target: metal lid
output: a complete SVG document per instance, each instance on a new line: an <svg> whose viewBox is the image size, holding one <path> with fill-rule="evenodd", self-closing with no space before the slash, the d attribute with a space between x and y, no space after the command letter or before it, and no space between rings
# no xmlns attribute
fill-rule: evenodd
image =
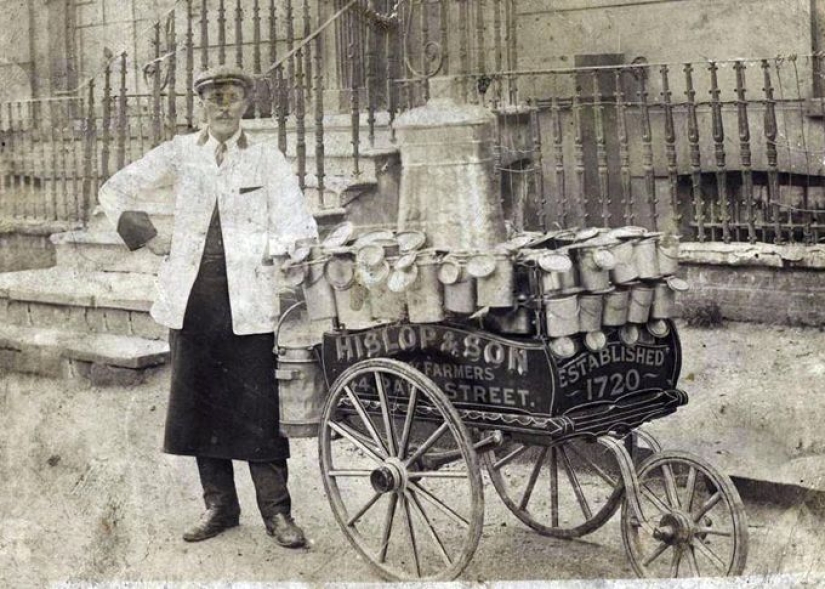
<svg viewBox="0 0 825 589"><path fill-rule="evenodd" d="M540 238L544 238L543 234L536 232L524 232L513 237L503 244L506 249L512 251L523 248Z"/></svg>
<svg viewBox="0 0 825 589"><path fill-rule="evenodd" d="M362 246L373 243L377 240L389 240L393 239L394 235L393 231L389 230L375 230L360 235L355 241L354 245L356 249L360 249Z"/></svg>
<svg viewBox="0 0 825 589"><path fill-rule="evenodd" d="M299 263L306 261L309 257L311 252L311 246L307 245L297 245L292 250L289 255L292 262Z"/></svg>
<svg viewBox="0 0 825 589"><path fill-rule="evenodd" d="M359 264L365 266L372 268L380 265L385 259L385 251L383 246L377 243L370 243L361 247L357 250L356 259Z"/></svg>
<svg viewBox="0 0 825 589"><path fill-rule="evenodd" d="M444 259L438 273L438 277L441 282L446 285L454 284L459 281L462 272L461 265L455 259Z"/></svg>
<svg viewBox="0 0 825 589"><path fill-rule="evenodd" d="M390 291L396 293L401 293L408 289L416 280L418 276L418 265L413 265L406 269L397 269L392 272L387 280L387 286Z"/></svg>
<svg viewBox="0 0 825 589"><path fill-rule="evenodd" d="M355 264L351 259L343 258L332 258L325 264L325 275L330 284L337 290L344 290L350 287L354 281L355 273Z"/></svg>
<svg viewBox="0 0 825 589"><path fill-rule="evenodd" d="M469 273L473 276L477 278L485 277L490 275L495 271L496 265L496 260L492 255L486 254L479 254L470 258L467 268Z"/></svg>
<svg viewBox="0 0 825 589"><path fill-rule="evenodd" d="M576 241L585 241L593 238L600 234L601 230L598 228L590 227L579 230L575 235Z"/></svg>
<svg viewBox="0 0 825 589"><path fill-rule="evenodd" d="M328 249L341 247L350 240L354 231L354 226L350 221L346 221L333 228L322 242L323 246Z"/></svg>
<svg viewBox="0 0 825 589"><path fill-rule="evenodd" d="M596 331L593 331L586 334L584 339L586 347L591 351L597 351L602 349L606 346L607 340L605 333L600 330Z"/></svg>
<svg viewBox="0 0 825 589"><path fill-rule="evenodd" d="M577 348L575 341L568 337L561 337L552 340L549 345L551 352L562 358L569 358L576 354Z"/></svg>
<svg viewBox="0 0 825 589"><path fill-rule="evenodd" d="M410 252L399 257L395 263L395 268L399 270L405 270L413 266L417 258L418 254L417 252Z"/></svg>
<svg viewBox="0 0 825 589"><path fill-rule="evenodd" d="M597 266L603 270L610 270L616 267L616 260L614 255L609 250L600 249L593 253L593 260Z"/></svg>
<svg viewBox="0 0 825 589"><path fill-rule="evenodd" d="M672 276L668 278L667 277L666 281L669 288L675 291L679 292L683 292L689 290L689 284L684 280L674 276Z"/></svg>
<svg viewBox="0 0 825 589"><path fill-rule="evenodd" d="M626 226L614 229L608 232L608 236L618 239L630 239L644 236L647 230L643 227L635 226Z"/></svg>
<svg viewBox="0 0 825 589"><path fill-rule="evenodd" d="M568 272L572 267L572 262L569 256L557 253L546 253L539 256L538 263L542 270L546 272L552 272L561 273Z"/></svg>
<svg viewBox="0 0 825 589"><path fill-rule="evenodd" d="M647 329L650 334L656 337L663 337L667 336L670 330L668 323L662 319L659 319L651 321L647 324Z"/></svg>
<svg viewBox="0 0 825 589"><path fill-rule="evenodd" d="M286 263L282 268L284 275L284 280L287 285L296 287L301 285L306 278L307 274L305 266L298 264L292 264Z"/></svg>
<svg viewBox="0 0 825 589"><path fill-rule="evenodd" d="M637 326L632 324L628 324L620 328L619 333L620 338L623 343L629 346L633 346L638 342L639 338L639 330Z"/></svg>
<svg viewBox="0 0 825 589"><path fill-rule="evenodd" d="M408 253L420 249L426 243L426 233L419 231L406 231L398 233L397 238L400 253Z"/></svg>
<svg viewBox="0 0 825 589"><path fill-rule="evenodd" d="M387 279L390 273L390 266L386 261L382 261L380 264L370 267L358 265L358 276L361 283L368 288L373 288L379 285Z"/></svg>

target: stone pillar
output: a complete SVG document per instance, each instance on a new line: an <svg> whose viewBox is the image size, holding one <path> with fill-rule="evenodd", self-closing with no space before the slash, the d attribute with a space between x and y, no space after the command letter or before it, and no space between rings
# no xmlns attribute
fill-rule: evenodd
<svg viewBox="0 0 825 589"><path fill-rule="evenodd" d="M495 182L493 150L494 146L496 118L488 109L474 105L458 104L449 97L433 98L424 106L406 112L395 122L402 163L398 225L399 230L421 230L427 233L429 247L446 250L484 250L506 240L506 234L498 186Z"/></svg>

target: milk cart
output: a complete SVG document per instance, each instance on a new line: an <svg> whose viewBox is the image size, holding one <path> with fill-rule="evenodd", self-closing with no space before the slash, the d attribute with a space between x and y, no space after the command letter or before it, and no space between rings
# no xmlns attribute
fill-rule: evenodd
<svg viewBox="0 0 825 589"><path fill-rule="evenodd" d="M391 323L355 331L337 330L325 334L320 355L330 388L319 430L320 461L324 485L335 517L349 542L380 576L393 580L449 579L458 576L471 560L481 537L484 516L483 469L511 513L539 534L557 538L577 538L600 528L621 507L621 535L632 569L641 577L718 576L741 574L746 562L748 537L743 504L730 479L700 457L681 451L663 450L653 437L638 430L640 425L673 413L689 399L677 386L681 363L681 348L675 325L668 320L653 333L642 328L637 341L626 344L620 329L605 329L606 344L594 352L580 344L576 354L563 359L553 352L541 330L533 336L502 336L468 320L430 324Z"/></svg>

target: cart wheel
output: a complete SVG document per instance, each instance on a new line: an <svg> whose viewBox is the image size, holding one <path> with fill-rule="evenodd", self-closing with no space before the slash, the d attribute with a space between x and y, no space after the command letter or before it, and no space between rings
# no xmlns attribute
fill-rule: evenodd
<svg viewBox="0 0 825 589"><path fill-rule="evenodd" d="M319 438L319 450L323 482L335 517L350 543L379 574L390 580L450 580L459 575L472 558L480 538L483 522L483 491L478 459L469 435L457 412L444 394L429 378L402 362L386 359L364 360L348 369L333 383L324 411Z"/></svg>
<svg viewBox="0 0 825 589"><path fill-rule="evenodd" d="M641 510L641 522L628 502L624 501L622 515L622 535L624 545L634 571L641 577L663 577L734 576L742 573L747 558L748 534L744 507L737 491L730 479L701 458L685 452L667 451L652 456L641 465L638 472Z"/></svg>
<svg viewBox="0 0 825 589"><path fill-rule="evenodd" d="M483 458L493 484L506 506L524 523L542 535L559 538L576 538L587 534L599 528L615 513L621 503L624 489L619 468L611 450L595 441L575 438L552 445L541 445L541 440L534 436L530 442L520 439L511 441L485 454ZM636 436L626 436L625 442L629 450L636 447Z"/></svg>

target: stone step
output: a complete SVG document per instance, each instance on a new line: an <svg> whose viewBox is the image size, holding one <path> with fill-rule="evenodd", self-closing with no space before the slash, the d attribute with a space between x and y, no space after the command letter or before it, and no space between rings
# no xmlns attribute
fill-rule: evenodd
<svg viewBox="0 0 825 589"><path fill-rule="evenodd" d="M111 334L156 339L165 339L169 330L154 322L148 314L154 295L154 276L149 274L118 272L93 272L57 266L46 269L4 273L0 274L0 322L26 328L60 328L86 334Z"/></svg>
<svg viewBox="0 0 825 589"><path fill-rule="evenodd" d="M165 364L169 358L169 347L166 341L148 339L135 336L84 333L61 328L23 327L0 322L0 370L38 374L61 378L86 378L96 385L123 385L138 384L144 380L145 370Z"/></svg>
<svg viewBox="0 0 825 589"><path fill-rule="evenodd" d="M133 272L148 274L156 274L162 258L145 248L130 252L116 231L73 231L55 234L50 237L51 242L55 245L57 266L75 268L82 271Z"/></svg>

